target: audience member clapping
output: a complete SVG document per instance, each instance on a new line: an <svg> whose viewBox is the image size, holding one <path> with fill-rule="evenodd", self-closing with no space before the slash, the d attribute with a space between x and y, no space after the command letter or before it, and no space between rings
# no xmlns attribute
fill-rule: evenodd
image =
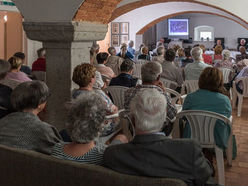
<svg viewBox="0 0 248 186"><path fill-rule="evenodd" d="M132 100L130 109L133 120L136 135L130 143L111 146L106 149L104 153L104 165L121 173L133 175L153 177L162 177L177 178L181 179L190 185L203 185L212 174L212 169L207 159L205 159L201 149L200 144L193 140L189 139L168 139L163 132L160 132L166 117L167 102L164 96L163 96L157 89L142 89Z"/></svg>
<svg viewBox="0 0 248 186"><path fill-rule="evenodd" d="M52 147L57 143L60 142L61 138L55 127L52 126L40 120L37 115L45 108L47 100L49 95L49 91L47 86L44 82L38 81L31 81L22 83L16 87L13 91L11 95L11 101L13 108L18 112L14 112L6 116L0 120L0 143L5 145L22 149L32 150L40 152L47 154L51 154Z"/></svg>

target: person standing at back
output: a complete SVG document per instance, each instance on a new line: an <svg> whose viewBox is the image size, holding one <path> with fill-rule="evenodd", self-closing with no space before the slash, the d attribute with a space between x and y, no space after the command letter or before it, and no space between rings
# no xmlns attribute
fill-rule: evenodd
<svg viewBox="0 0 248 186"><path fill-rule="evenodd" d="M38 59L37 60L33 62L32 67L32 71L41 71L46 72L46 52L44 48L41 48L37 50Z"/></svg>

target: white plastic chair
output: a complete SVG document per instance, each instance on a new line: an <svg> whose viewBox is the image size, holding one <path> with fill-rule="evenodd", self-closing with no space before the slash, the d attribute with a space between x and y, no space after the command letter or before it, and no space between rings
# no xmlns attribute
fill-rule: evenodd
<svg viewBox="0 0 248 186"><path fill-rule="evenodd" d="M214 148L215 150L217 164L218 174L218 182L219 184L224 186L225 185L224 164L223 151L216 145L214 137L214 128L217 120L219 120L223 121L226 125L230 125L231 131L228 143L227 156L227 161L229 166L233 165L232 164L232 153L233 149L232 142L232 120L220 114L215 113L213 112L198 110L186 110L188 111L183 111L177 114L177 119L175 128L179 129L179 120L183 118L186 118L188 122L191 129L191 137L192 139L196 139L201 144L202 148Z"/></svg>
<svg viewBox="0 0 248 186"><path fill-rule="evenodd" d="M228 68L219 68L219 70L221 70L223 74L223 77L224 83L229 83L229 77L231 72L232 74L232 70ZM232 91L231 87L229 91L230 93L230 98L232 101Z"/></svg>
<svg viewBox="0 0 248 186"><path fill-rule="evenodd" d="M181 95L176 91L169 88L165 88L166 92L167 94L168 92L168 94L172 100L172 103L175 104L176 104L177 100L180 100L181 99Z"/></svg>
<svg viewBox="0 0 248 186"><path fill-rule="evenodd" d="M175 90L178 86L179 85L175 82L164 78L160 78L160 79L163 83L166 88L169 88Z"/></svg>
<svg viewBox="0 0 248 186"><path fill-rule="evenodd" d="M138 63L140 64L136 64L134 65L134 69L133 76L134 76L140 79L141 79L141 66L144 64Z"/></svg>
<svg viewBox="0 0 248 186"><path fill-rule="evenodd" d="M105 90L105 92L110 94L112 98L113 102L118 108L119 110L124 108L124 95L126 90L130 88L122 86L108 86Z"/></svg>
<svg viewBox="0 0 248 186"><path fill-rule="evenodd" d="M188 93L186 94L191 93L199 89L198 82L198 80L185 80L182 87L182 93L181 93L182 95L186 93L186 92Z"/></svg>
<svg viewBox="0 0 248 186"><path fill-rule="evenodd" d="M234 81L233 82L233 98L232 103L233 109L236 105L237 97L238 99L238 109L237 116L240 117L241 115L242 106L243 102L243 97L248 97L248 77L243 77L238 79ZM237 91L236 86L236 85L238 82L242 83L243 89L243 94L241 94Z"/></svg>

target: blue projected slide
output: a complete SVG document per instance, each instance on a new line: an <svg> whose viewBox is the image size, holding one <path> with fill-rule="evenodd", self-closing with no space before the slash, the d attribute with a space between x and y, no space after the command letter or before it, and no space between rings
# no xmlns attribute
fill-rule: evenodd
<svg viewBox="0 0 248 186"><path fill-rule="evenodd" d="M189 34L189 28L188 24L189 20L187 19L168 19L168 33L169 31L168 35L171 36L188 36Z"/></svg>

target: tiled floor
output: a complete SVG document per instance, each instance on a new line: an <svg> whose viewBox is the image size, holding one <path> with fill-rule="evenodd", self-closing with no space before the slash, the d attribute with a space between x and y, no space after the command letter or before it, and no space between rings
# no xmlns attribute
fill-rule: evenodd
<svg viewBox="0 0 248 186"><path fill-rule="evenodd" d="M235 134L237 143L237 157L234 161L233 159L233 163L232 167L227 167L226 165L225 172L226 182L226 186L248 186L248 99L246 98L243 103L242 112L241 117L237 117L237 109L233 107L233 133Z"/></svg>

